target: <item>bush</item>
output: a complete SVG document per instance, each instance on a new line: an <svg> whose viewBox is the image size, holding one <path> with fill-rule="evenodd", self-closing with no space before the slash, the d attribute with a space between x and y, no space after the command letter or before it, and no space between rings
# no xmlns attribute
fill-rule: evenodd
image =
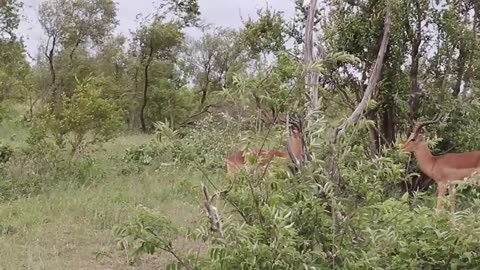
<svg viewBox="0 0 480 270"><path fill-rule="evenodd" d="M95 167L95 160L89 157L85 156L81 159L74 159L68 154L60 150L53 145L50 147L43 145L37 145L23 148L18 150L16 154L3 169L0 176L0 201L8 201L17 199L26 196L34 196L46 192L60 183L69 183L75 186L87 185L97 180L102 179L102 171Z"/></svg>
<svg viewBox="0 0 480 270"><path fill-rule="evenodd" d="M79 82L71 97L63 96L60 104L55 104L54 107L47 110L36 119L30 134L29 143L34 144L43 143L49 134L53 137L57 146L64 147L66 141L71 147L71 153L73 154L89 145L92 145L98 142L104 142L109 140L116 136L121 127L122 113L114 101L103 97L100 89L96 87L95 80L91 79L83 82Z"/></svg>
<svg viewBox="0 0 480 270"><path fill-rule="evenodd" d="M1 143L0 144L0 163L5 163L9 161L13 153L13 148L12 150L11 146Z"/></svg>
<svg viewBox="0 0 480 270"><path fill-rule="evenodd" d="M225 165L225 160L226 150L232 139L227 134L234 134L233 127L223 127L211 119L207 118L198 123L195 127L185 128L177 130L173 130L168 123L156 122L155 140L150 143L128 148L122 158L126 162L136 162L144 165L148 165L162 163L172 163L193 165L201 165L203 169L223 169Z"/></svg>
<svg viewBox="0 0 480 270"><path fill-rule="evenodd" d="M435 199L422 193L410 195L400 193L399 184L405 177L404 164L408 157L394 149L384 149L382 156L371 158L366 148L367 142L360 139L368 136L358 136L367 132L368 121L362 121L357 129L349 131L338 147L341 151L338 159L341 177L337 182L332 180L326 171L318 168L323 165L321 160L315 160L297 176L290 178L284 173L275 172L262 179L243 174L239 176L224 197L225 207L218 208L223 219L223 236L211 231L206 217L205 224L190 235L193 239L208 239L210 243L208 256L197 258L193 256L178 256L181 265L196 265L196 269L437 269L447 267L463 269L475 269L480 267L480 220L472 210L480 208L480 199L473 200L467 210L458 211L452 218L447 214L437 214L433 208ZM122 230L122 240L134 236L136 243L170 243L172 235L157 235L147 232L140 234ZM138 245L131 246L135 255L141 256L146 249ZM318 147L326 149L329 142L316 138ZM160 216L150 211L151 218ZM137 220L133 224L144 224ZM469 192L476 194L475 189Z"/></svg>

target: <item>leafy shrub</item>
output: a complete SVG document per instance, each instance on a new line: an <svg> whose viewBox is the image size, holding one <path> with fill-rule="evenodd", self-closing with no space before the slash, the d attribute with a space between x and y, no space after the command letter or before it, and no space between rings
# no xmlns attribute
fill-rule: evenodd
<svg viewBox="0 0 480 270"><path fill-rule="evenodd" d="M42 143L50 133L55 140L56 145L62 148L67 141L70 145L72 154L89 145L110 140L117 134L121 126L121 118L122 114L119 108L114 101L103 97L101 90L97 87L93 79L79 82L71 97L63 96L60 104L55 108L51 108L47 110L36 119L30 135L29 142L32 144Z"/></svg>
<svg viewBox="0 0 480 270"><path fill-rule="evenodd" d="M114 232L117 237L117 242L120 247L124 249L135 249L133 260L144 254L152 254L159 250L170 252L172 252L172 245L173 237L177 231L170 221L166 218L145 207L140 206L138 214L132 221L115 227Z"/></svg>
<svg viewBox="0 0 480 270"><path fill-rule="evenodd" d="M211 119L206 118L193 127L175 130L170 127L168 122L156 122L155 140L149 143L127 149L122 158L125 162L137 162L144 165L149 165L155 163L170 163L195 164L200 165L205 169L217 169L224 168L226 151L227 146L231 144L228 134L232 134L234 132L232 127L222 127Z"/></svg>
<svg viewBox="0 0 480 270"><path fill-rule="evenodd" d="M13 153L13 148L12 150L11 146L10 146L6 144L0 143L0 163L5 163L9 161Z"/></svg>
<svg viewBox="0 0 480 270"><path fill-rule="evenodd" d="M198 258L191 256L180 257L181 265L198 266L194 269L436 269L443 268L474 269L480 267L480 220L472 209L479 209L480 199L471 201L468 209L459 211L453 217L446 214L437 214L433 208L435 199L423 193L408 195L399 193L398 185L405 177L404 166L407 156L394 149L384 149L383 155L372 158L366 148L367 142L360 139L366 137L358 135L368 132L368 122L361 122L357 129L349 132L339 146L340 152L338 161L341 175L339 182L332 181L327 171L315 168L322 162L317 159L299 175L292 178L283 173L275 172L262 179L247 175L239 175L225 196L224 205L220 211L223 221L223 236L211 231L208 221L189 236L211 241L208 256ZM134 235L138 243L170 243L172 235L158 236L150 233L136 234L123 230L123 238ZM139 245L132 247L136 255L140 255L143 249ZM479 198L475 190L470 190L472 196ZM329 142L323 141L324 149ZM159 217L156 213L149 214Z"/></svg>
<svg viewBox="0 0 480 270"><path fill-rule="evenodd" d="M123 161L128 162L137 162L143 165L150 165L152 162L159 154L158 148L156 147L152 144L141 144L141 145L128 148L122 158Z"/></svg>
<svg viewBox="0 0 480 270"><path fill-rule="evenodd" d="M95 166L95 160L86 156L81 159L74 159L68 154L54 147L46 147L41 145L19 149L18 153L9 161L8 165L2 168L0 182L0 201L5 201L17 199L26 196L34 196L47 191L60 183L70 183L73 185L86 185L102 178L102 171Z"/></svg>

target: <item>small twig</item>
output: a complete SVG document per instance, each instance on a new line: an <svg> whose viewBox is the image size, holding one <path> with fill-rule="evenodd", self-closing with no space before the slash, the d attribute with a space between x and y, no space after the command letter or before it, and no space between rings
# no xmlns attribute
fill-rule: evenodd
<svg viewBox="0 0 480 270"><path fill-rule="evenodd" d="M188 270L195 270L195 268L194 268L187 263L181 258L179 257L173 249L174 248L168 247L159 247L159 249L160 249L171 254L182 266Z"/></svg>
<svg viewBox="0 0 480 270"><path fill-rule="evenodd" d="M199 169L202 174L209 183L220 195L219 197L223 198L226 201L235 208L235 209L244 220L247 224L251 224L248 220L246 216L238 206L232 201L228 198L227 194L233 187L233 183L231 187L224 191L220 191L220 190L211 180L208 176L206 172L195 162L195 164Z"/></svg>

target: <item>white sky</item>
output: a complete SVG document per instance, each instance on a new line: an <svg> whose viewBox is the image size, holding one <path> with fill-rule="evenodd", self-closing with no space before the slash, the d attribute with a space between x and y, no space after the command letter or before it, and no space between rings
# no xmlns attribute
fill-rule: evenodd
<svg viewBox="0 0 480 270"><path fill-rule="evenodd" d="M208 23L212 23L218 26L233 27L238 27L242 25L241 16L246 20L249 16L256 17L256 10L268 6L275 10L283 11L287 19L294 15L294 0L199 0L200 10L202 14L201 18ZM31 55L35 55L38 47L44 40L44 34L38 22L38 6L43 0L23 0L24 4L23 16L25 15L20 25L19 34L24 37L27 48ZM153 3L159 1L149 0L116 0L117 4L117 18L120 22L115 32L128 34L128 32L136 27L135 19L137 14L141 13L146 14L152 11ZM189 35L198 36L198 31L192 30L187 32Z"/></svg>

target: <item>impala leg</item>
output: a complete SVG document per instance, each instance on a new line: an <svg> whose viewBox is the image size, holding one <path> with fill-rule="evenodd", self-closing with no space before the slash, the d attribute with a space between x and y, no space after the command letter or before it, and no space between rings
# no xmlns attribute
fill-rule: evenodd
<svg viewBox="0 0 480 270"><path fill-rule="evenodd" d="M446 185L443 183L439 183L438 186L437 204L436 208L437 210L437 212L441 212L442 209L443 211L443 202L446 192Z"/></svg>
<svg viewBox="0 0 480 270"><path fill-rule="evenodd" d="M449 184L450 202L452 215L453 214L456 212L456 184Z"/></svg>

